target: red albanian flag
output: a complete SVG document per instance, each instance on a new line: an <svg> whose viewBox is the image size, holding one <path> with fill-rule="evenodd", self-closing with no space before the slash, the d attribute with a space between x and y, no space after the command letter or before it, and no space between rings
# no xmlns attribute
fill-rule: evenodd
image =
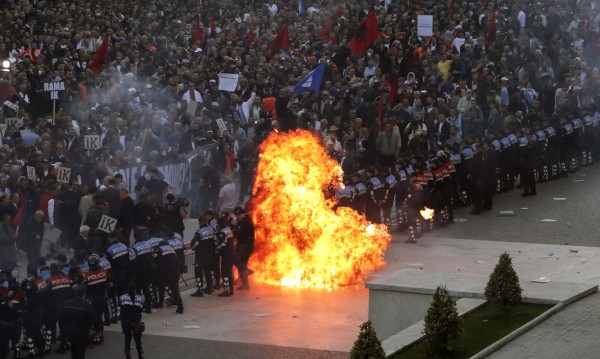
<svg viewBox="0 0 600 359"><path fill-rule="evenodd" d="M357 30L354 36L349 43L347 47L351 51L354 56L359 56L379 37L380 33L378 26L376 17L375 12L371 12L363 21Z"/></svg>

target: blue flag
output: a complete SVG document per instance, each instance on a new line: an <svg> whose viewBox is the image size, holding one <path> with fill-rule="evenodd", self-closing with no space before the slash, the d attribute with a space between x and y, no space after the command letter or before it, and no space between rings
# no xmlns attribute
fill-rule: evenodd
<svg viewBox="0 0 600 359"><path fill-rule="evenodd" d="M293 94L303 93L309 91L318 91L321 87L324 75L325 67L326 69L326 64L321 64L313 70L304 78L299 81L294 90Z"/></svg>
<svg viewBox="0 0 600 359"><path fill-rule="evenodd" d="M305 1L303 0L299 0L298 5L298 16L304 16L305 14L306 9L305 5Z"/></svg>

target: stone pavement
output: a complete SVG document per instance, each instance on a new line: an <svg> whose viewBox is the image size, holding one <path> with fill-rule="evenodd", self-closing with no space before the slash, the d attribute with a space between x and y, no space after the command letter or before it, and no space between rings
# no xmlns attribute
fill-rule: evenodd
<svg viewBox="0 0 600 359"><path fill-rule="evenodd" d="M489 359L529 359L533 358L556 359L583 359L600 357L600 343L597 336L600 331L600 294L596 293L580 300L564 309L492 354Z"/></svg>

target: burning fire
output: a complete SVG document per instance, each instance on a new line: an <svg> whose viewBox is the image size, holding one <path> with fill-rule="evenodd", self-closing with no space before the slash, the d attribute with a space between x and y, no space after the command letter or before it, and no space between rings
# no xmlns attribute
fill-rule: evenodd
<svg viewBox="0 0 600 359"><path fill-rule="evenodd" d="M422 210L420 210L420 213L423 218L427 220L433 218L434 212L434 210L427 207L423 207L425 208Z"/></svg>
<svg viewBox="0 0 600 359"><path fill-rule="evenodd" d="M256 242L255 251L250 260L250 266L255 269L254 280L266 284L295 287L333 288L359 283L368 272L384 267L383 253L392 238L385 226L372 224L354 210L344 207L334 209L337 200L326 195L328 189L340 183L342 171L338 163L327 155L318 138L306 131L298 130L293 132L271 134L260 147L260 159L256 173L250 212L255 225Z"/></svg>

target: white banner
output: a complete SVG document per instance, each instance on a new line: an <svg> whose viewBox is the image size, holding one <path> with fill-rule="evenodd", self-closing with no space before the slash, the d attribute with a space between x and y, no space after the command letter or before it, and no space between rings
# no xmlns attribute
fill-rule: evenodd
<svg viewBox="0 0 600 359"><path fill-rule="evenodd" d="M239 74L221 73L217 76L219 76L219 90L227 91L229 92L233 92L236 90L239 77Z"/></svg>
<svg viewBox="0 0 600 359"><path fill-rule="evenodd" d="M418 27L417 36L425 36L430 37L433 33L433 16L431 15L418 15Z"/></svg>

